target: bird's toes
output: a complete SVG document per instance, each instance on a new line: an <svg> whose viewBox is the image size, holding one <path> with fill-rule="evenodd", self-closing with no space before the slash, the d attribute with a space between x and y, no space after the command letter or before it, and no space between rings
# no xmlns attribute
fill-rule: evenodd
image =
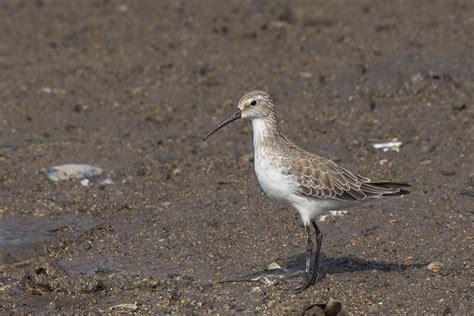
<svg viewBox="0 0 474 316"><path fill-rule="evenodd" d="M297 294L299 294L303 292L310 287L316 283L312 282L314 281L306 280L303 285L300 286L294 289L294 293Z"/></svg>

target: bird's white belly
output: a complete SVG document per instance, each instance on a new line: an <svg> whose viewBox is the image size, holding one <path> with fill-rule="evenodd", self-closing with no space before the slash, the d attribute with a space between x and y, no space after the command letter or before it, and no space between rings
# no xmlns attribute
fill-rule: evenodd
<svg viewBox="0 0 474 316"><path fill-rule="evenodd" d="M358 203L353 203L353 204L346 202L333 199L320 199L312 197L308 197L299 195L294 195L291 200L290 205L294 207L299 213L301 217L304 224L309 225L312 220L316 220L320 215L325 214L330 211L337 210L345 209L356 205Z"/></svg>

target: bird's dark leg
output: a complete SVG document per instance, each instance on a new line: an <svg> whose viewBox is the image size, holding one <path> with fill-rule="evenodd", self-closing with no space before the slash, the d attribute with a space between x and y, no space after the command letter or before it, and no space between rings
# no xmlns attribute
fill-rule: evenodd
<svg viewBox="0 0 474 316"><path fill-rule="evenodd" d="M305 225L305 229L307 236L306 260L306 266L305 283L301 286L297 288L296 287L295 293L299 293L303 291L313 284L311 280L313 274L311 270L312 266L311 262L313 255L313 242L311 236L311 228L309 225Z"/></svg>
<svg viewBox="0 0 474 316"><path fill-rule="evenodd" d="M314 254L313 264L311 277L310 278L310 283L314 284L316 281L318 274L319 267L321 254L321 247L322 243L323 235L317 224L315 220L312 220L311 223L315 231L316 235L316 250Z"/></svg>

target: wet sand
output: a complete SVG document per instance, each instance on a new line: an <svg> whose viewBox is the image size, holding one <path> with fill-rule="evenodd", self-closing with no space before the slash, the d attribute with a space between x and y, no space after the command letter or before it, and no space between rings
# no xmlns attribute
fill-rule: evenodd
<svg viewBox="0 0 474 316"><path fill-rule="evenodd" d="M111 307L128 302L137 313L301 313L309 306L337 299L345 311L356 314L447 313L466 314L472 311L472 248L473 184L474 3L467 1L257 1L38 1L1 1L0 6L0 282L0 308L6 312L37 313L111 311ZM329 218L320 224L324 237L321 281L300 295L291 291L303 281L299 278L253 282L220 282L265 270L272 262L284 267L301 267L305 248L304 230L296 212L265 198L254 176L250 122L236 122L203 143L200 138L235 107L240 96L253 89L267 90L275 97L282 131L296 143L370 178L409 182L413 193L402 199L391 199L351 209L346 216ZM43 175L43 168L66 163L84 163L99 166L105 172L85 186L78 180L52 182ZM372 144L397 139L403 142L399 152L374 149ZM317 305L306 312L322 313ZM99 184L108 177L114 184Z"/></svg>

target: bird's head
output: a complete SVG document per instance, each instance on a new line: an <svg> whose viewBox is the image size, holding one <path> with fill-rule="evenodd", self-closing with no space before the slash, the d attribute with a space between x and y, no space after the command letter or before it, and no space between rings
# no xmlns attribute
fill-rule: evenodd
<svg viewBox="0 0 474 316"><path fill-rule="evenodd" d="M203 142L205 140L214 133L218 130L236 120L241 118L254 119L263 119L275 116L274 104L269 94L264 91L256 90L246 94L239 100L236 111L227 117L212 130L203 138Z"/></svg>

